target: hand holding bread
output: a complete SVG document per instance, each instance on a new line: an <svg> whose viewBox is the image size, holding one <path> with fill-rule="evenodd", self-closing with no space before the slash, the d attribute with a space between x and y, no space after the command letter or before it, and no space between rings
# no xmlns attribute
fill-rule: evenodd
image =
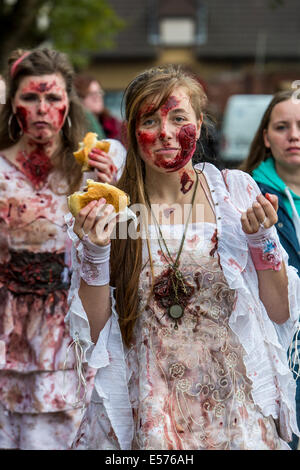
<svg viewBox="0 0 300 470"><path fill-rule="evenodd" d="M89 163L89 155L92 149L98 149L103 151L107 153L110 147L110 143L105 141L99 141L97 138L97 134L92 132L88 132L85 136L82 142L79 143L79 149L75 152L73 154L76 160L81 166L81 172L90 171L92 168Z"/></svg>
<svg viewBox="0 0 300 470"><path fill-rule="evenodd" d="M96 133L88 132L85 136L82 142L79 143L79 149L75 152L73 154L76 160L81 166L81 171L84 172L95 169L98 181L105 183L110 183L114 182L116 178L117 170L111 158L108 154L110 147L110 142L103 140L98 140Z"/></svg>
<svg viewBox="0 0 300 470"><path fill-rule="evenodd" d="M70 211L75 218L74 231L81 240L84 235L88 235L90 240L94 243L101 246L105 245L109 242L110 236L116 222L116 218L111 219L111 214L115 211L116 215L120 212L124 211L130 202L129 196L124 192L114 186L105 183L101 183L88 179L87 184L83 191L77 191L68 197L68 206Z"/></svg>
<svg viewBox="0 0 300 470"><path fill-rule="evenodd" d="M87 237L93 243L99 246L105 246L109 244L112 231L116 223L116 216L112 220L111 216L114 211L114 207L110 204L106 204L105 198L101 198L100 200L92 200L76 215L73 231L81 240Z"/></svg>
<svg viewBox="0 0 300 470"><path fill-rule="evenodd" d="M117 213L121 212L128 206L130 202L130 198L125 192L114 186L106 183L95 182L95 181L91 179L87 179L86 183L87 185L83 191L75 191L72 195L68 196L68 206L70 211L75 218L82 209L90 202L94 200L98 200L104 198L107 204L111 204L114 208Z"/></svg>

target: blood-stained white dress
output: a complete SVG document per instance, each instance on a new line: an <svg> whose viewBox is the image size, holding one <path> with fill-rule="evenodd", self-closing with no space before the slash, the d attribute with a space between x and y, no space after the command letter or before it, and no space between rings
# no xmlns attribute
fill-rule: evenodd
<svg viewBox="0 0 300 470"><path fill-rule="evenodd" d="M127 348L122 343L112 291L112 315L102 331L96 345L91 342L88 322L77 292L79 281L77 269L74 273L70 295L70 310L68 316L73 337L79 337L89 364L98 369L91 400L73 444L73 449L224 450L269 450L288 449L292 431L298 433L295 416L295 384L288 366L286 351L298 324L300 300L299 278L293 268L287 267L289 279L290 319L282 325L275 325L269 318L259 297L257 277L240 222L241 212L251 205L258 192L255 182L247 175L239 171L226 171L222 173L207 163L204 172L212 197L216 213L216 225L208 223L190 224L188 230L179 266L188 284L189 295L182 300L185 307L183 316L175 327L174 321L166 312L170 282L167 263L161 252L154 226L149 226L151 247L156 283L154 295L150 295L151 275L146 244L143 251L144 260L139 287L139 316L135 325L131 346ZM172 255L177 254L184 226L173 226L171 236L169 226L160 227ZM81 244L77 244L77 252L81 256ZM70 230L71 235L76 245L74 233Z"/></svg>
<svg viewBox="0 0 300 470"><path fill-rule="evenodd" d="M69 264L70 243L67 235L64 217L67 211L66 196L66 183L52 173L41 189L35 189L25 175L1 155L0 160L0 360L0 449L50 449L59 450L68 449L73 440L82 416L81 404L75 406L78 383L73 349L67 353L68 347L72 341L64 320L68 309L67 300L69 284ZM95 371L89 368L86 377L88 384L88 399L91 391ZM51 191L51 187L55 187L56 192Z"/></svg>

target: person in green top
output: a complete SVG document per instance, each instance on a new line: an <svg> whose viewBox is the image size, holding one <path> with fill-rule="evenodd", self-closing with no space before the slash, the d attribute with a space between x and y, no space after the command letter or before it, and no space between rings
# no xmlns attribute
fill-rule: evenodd
<svg viewBox="0 0 300 470"><path fill-rule="evenodd" d="M248 157L242 164L241 169L251 174L263 193L267 197L268 193L275 194L278 198L278 219L276 226L281 243L289 255L289 263L296 268L300 277L300 102L294 94L294 90L279 92L275 94L264 114L252 143ZM289 351L290 361L297 383L296 401L298 426L300 427L300 378L299 367L300 347L295 345L300 343L297 334ZM291 445L292 449L297 449L298 441L296 435Z"/></svg>
<svg viewBox="0 0 300 470"><path fill-rule="evenodd" d="M93 113L86 109L85 110L85 114L87 122L87 125L88 131L96 133L98 136L98 140L101 140L106 138L106 136L102 127L96 118Z"/></svg>

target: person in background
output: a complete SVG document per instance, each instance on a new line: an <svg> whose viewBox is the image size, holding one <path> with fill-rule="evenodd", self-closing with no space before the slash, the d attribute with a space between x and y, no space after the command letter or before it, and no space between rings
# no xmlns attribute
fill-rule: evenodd
<svg viewBox="0 0 300 470"><path fill-rule="evenodd" d="M300 102L294 98L292 90L285 90L275 94L264 114L250 148L250 152L241 169L251 174L262 192L267 198L269 193L278 197L278 220L276 226L281 243L289 255L289 264L294 266L300 277ZM294 373L297 380L297 392L296 396L298 425L300 425L300 383L298 375L299 368L297 364L300 352L295 345L297 338L295 336L290 354L297 358L294 368ZM291 445L293 449L297 448L298 439L295 435Z"/></svg>
<svg viewBox="0 0 300 470"><path fill-rule="evenodd" d="M122 236L112 236L116 223L113 206L102 199L86 205L69 225L74 263L68 319L72 336L84 350L83 360L97 367L93 394L72 447L76 449L236 450L247 449L287 449L293 431L298 434L294 405L295 384L286 360L286 349L297 327L300 304L299 278L286 261L287 257L281 246L275 229L277 202L276 195L266 200L249 174L235 170L220 170L206 161L193 165L192 161L200 136L207 98L198 81L177 66L163 66L146 70L133 79L125 91L128 149L125 168L117 186L129 195L132 206L142 213L138 233L123 221L117 225Z"/></svg>
<svg viewBox="0 0 300 470"><path fill-rule="evenodd" d="M78 378L74 369L75 357L73 350L67 352L72 339L64 321L68 308L67 299L69 287L70 261L70 247L64 217L67 212L67 195L78 189L82 183L82 172L73 155L86 131L84 113L73 86L73 71L66 55L53 50L45 48L28 51L16 50L10 55L6 80L7 88L6 102L1 110L0 129L0 365L0 449L43 449L60 450L67 449L72 441L80 421L82 404L77 401L88 401L94 378L94 370L90 368L86 371L87 397L77 396ZM112 173L105 173L99 153L91 151L90 162L94 169L92 175L98 181L112 182Z"/></svg>
<svg viewBox="0 0 300 470"><path fill-rule="evenodd" d="M108 109L104 106L104 92L98 80L90 75L81 73L77 75L74 82L78 95L89 114L92 114L92 120L96 119L102 130L106 138L116 139L123 142L122 135L122 122L112 115Z"/></svg>

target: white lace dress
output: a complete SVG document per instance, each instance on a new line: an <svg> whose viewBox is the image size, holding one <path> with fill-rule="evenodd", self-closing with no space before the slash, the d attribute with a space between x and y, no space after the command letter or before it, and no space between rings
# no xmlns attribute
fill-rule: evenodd
<svg viewBox="0 0 300 470"><path fill-rule="evenodd" d="M78 382L75 370L75 357L72 350L67 357L67 351L72 339L64 319L68 309L67 298L69 285L68 266L68 257L70 258L70 243L64 219L67 209L65 194L54 194L49 183L53 174L49 176L43 187L38 190L34 188L25 175L5 158L0 156L0 338L0 449L49 450L64 450L69 448L82 418L81 404L74 407ZM89 392L88 399L93 385L94 370L89 369L87 380ZM56 191L63 193L66 188L66 182L60 179L56 183Z"/></svg>
<svg viewBox="0 0 300 470"><path fill-rule="evenodd" d="M72 447L82 449L287 449L292 431L298 434L294 406L295 385L287 363L286 351L298 323L300 299L299 279L293 267L288 268L291 318L279 327L270 320L258 295L257 277L240 224L240 212L251 205L258 191L255 183L249 176L237 170L225 171L222 175L213 165L205 164L205 175L215 204L217 224L190 224L180 263L180 267L189 283L192 294L186 302L184 315L179 321L177 330L159 300L167 297L168 283L167 268L156 240L150 240L156 277L161 279L161 296L148 300L150 271L147 263L140 276L140 315L135 327L132 346L128 349L123 346L114 305L111 317L102 331L96 345L91 342L88 322L77 292L79 277L74 274L68 317L73 337L79 336L89 364L98 369L92 397ZM175 254L179 243L178 238L166 241ZM182 232L183 226L173 228ZM80 257L81 247L79 243L78 252ZM147 262L147 250L144 255Z"/></svg>

